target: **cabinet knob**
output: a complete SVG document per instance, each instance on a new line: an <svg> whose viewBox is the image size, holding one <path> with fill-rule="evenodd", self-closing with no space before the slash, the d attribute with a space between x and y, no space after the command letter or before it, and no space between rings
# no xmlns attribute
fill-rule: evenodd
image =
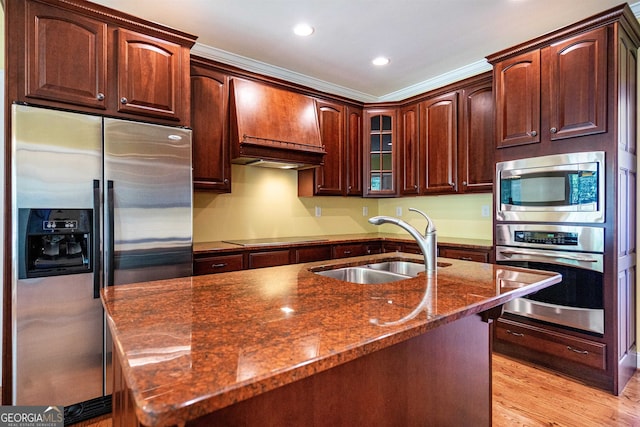
<svg viewBox="0 0 640 427"><path fill-rule="evenodd" d="M105 99L105 95L102 93L98 93L96 97L97 100L101 101Z"/></svg>
<svg viewBox="0 0 640 427"><path fill-rule="evenodd" d="M228 184L229 183L229 179L225 178L223 182L225 183L223 184Z"/></svg>
<svg viewBox="0 0 640 427"><path fill-rule="evenodd" d="M418 189L418 185L414 184L414 190L417 190Z"/></svg>
<svg viewBox="0 0 640 427"><path fill-rule="evenodd" d="M128 99L125 97L121 97L120 101L122 105L123 104L127 104L128 103Z"/></svg>
<svg viewBox="0 0 640 427"><path fill-rule="evenodd" d="M530 132L529 135L533 137L537 136L537 131L534 130Z"/></svg>
<svg viewBox="0 0 640 427"><path fill-rule="evenodd" d="M555 134L556 132L557 134L557 129L556 127L552 127L550 130L550 132Z"/></svg>
<svg viewBox="0 0 640 427"><path fill-rule="evenodd" d="M452 182L451 182L448 184L452 187L453 187L456 185Z"/></svg>
<svg viewBox="0 0 640 427"><path fill-rule="evenodd" d="M468 185L466 181L463 181L462 185L466 187Z"/></svg>
<svg viewBox="0 0 640 427"><path fill-rule="evenodd" d="M348 187L348 191L351 191L352 190L352 186L350 184Z"/></svg>

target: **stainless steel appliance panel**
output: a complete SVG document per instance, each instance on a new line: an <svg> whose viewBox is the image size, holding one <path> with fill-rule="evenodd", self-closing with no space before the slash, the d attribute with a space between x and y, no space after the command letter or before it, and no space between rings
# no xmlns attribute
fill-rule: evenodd
<svg viewBox="0 0 640 427"><path fill-rule="evenodd" d="M101 162L102 118L17 105L12 105L12 148L13 170L12 207L13 211L12 240L15 255L12 264L12 292L13 372L13 403L21 405L67 405L101 396L103 391L102 363L103 343L103 313L100 300L94 298L93 274L81 274L18 280L19 261L23 260L19 236L24 234L24 230L19 230L19 209L60 207L94 209L93 181L101 179L102 171Z"/></svg>
<svg viewBox="0 0 640 427"><path fill-rule="evenodd" d="M191 131L186 129L111 119L104 119L105 193L105 264L107 285L130 283L192 275L192 179L191 156Z"/></svg>
<svg viewBox="0 0 640 427"><path fill-rule="evenodd" d="M497 221L514 221L550 223L555 222L590 223L603 223L605 219L604 211L605 187L605 153L601 151L595 152L581 152L544 156L501 162L496 164L495 183L496 187L495 210ZM544 177L564 174L573 171L580 171L593 173L597 178L597 184L593 187L597 189L597 202L576 204L564 203L552 196L545 204L545 199L553 194L558 190L568 191L568 182L558 185L547 183L547 188L542 188ZM529 205L521 205L502 202L502 179L507 178L519 178L528 176L533 177L540 177L539 193L540 201Z"/></svg>
<svg viewBox="0 0 640 427"><path fill-rule="evenodd" d="M558 272L563 276L562 282L523 298L519 298L505 304L505 312L567 327L600 334L604 333L603 287L604 257L604 228L583 226L562 226L547 224L496 224L496 263L511 266ZM509 286L509 278L500 278L505 286Z"/></svg>

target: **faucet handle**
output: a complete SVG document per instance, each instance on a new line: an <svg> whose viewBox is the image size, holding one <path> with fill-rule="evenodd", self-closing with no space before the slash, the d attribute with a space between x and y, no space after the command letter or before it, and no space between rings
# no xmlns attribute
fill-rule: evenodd
<svg viewBox="0 0 640 427"><path fill-rule="evenodd" d="M431 233L436 231L435 226L435 225L431 219L423 212L415 208L410 207L408 210L411 211L416 212L423 216L427 221L428 222L425 233Z"/></svg>

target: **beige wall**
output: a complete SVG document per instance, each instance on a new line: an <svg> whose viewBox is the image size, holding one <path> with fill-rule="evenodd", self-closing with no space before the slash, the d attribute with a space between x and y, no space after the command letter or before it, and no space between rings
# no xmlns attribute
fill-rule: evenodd
<svg viewBox="0 0 640 427"><path fill-rule="evenodd" d="M232 194L216 194L195 191L194 196L194 242L200 242L252 238L349 234L381 231L401 234L405 232L397 227L389 225L375 226L368 223L367 219L378 214L396 216L396 207L402 208L402 218L418 228L425 227L425 220L418 215L408 211L408 207L415 207L426 212L434 220L440 236L492 239L492 217L481 217L482 205L491 205L491 195L438 196L389 199L374 199L355 197L320 197L298 198L297 193L297 172L236 165L232 165ZM316 207L320 208L322 216L315 216ZM363 215L364 206L368 211L367 215Z"/></svg>

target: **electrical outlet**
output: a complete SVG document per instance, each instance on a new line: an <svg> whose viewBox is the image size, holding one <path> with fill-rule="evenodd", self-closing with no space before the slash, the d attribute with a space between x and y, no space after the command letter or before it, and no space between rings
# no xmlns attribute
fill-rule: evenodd
<svg viewBox="0 0 640 427"><path fill-rule="evenodd" d="M321 217L322 212L321 211L321 207L317 206L315 208L315 216L317 217Z"/></svg>
<svg viewBox="0 0 640 427"><path fill-rule="evenodd" d="M401 215L402 217L402 207L396 207L396 216L400 217Z"/></svg>
<svg viewBox="0 0 640 427"><path fill-rule="evenodd" d="M488 205L482 205L481 210L481 216L484 217L489 217L490 215L490 206Z"/></svg>
<svg viewBox="0 0 640 427"><path fill-rule="evenodd" d="M362 215L364 216L368 216L368 208L367 206L363 206L362 211Z"/></svg>

